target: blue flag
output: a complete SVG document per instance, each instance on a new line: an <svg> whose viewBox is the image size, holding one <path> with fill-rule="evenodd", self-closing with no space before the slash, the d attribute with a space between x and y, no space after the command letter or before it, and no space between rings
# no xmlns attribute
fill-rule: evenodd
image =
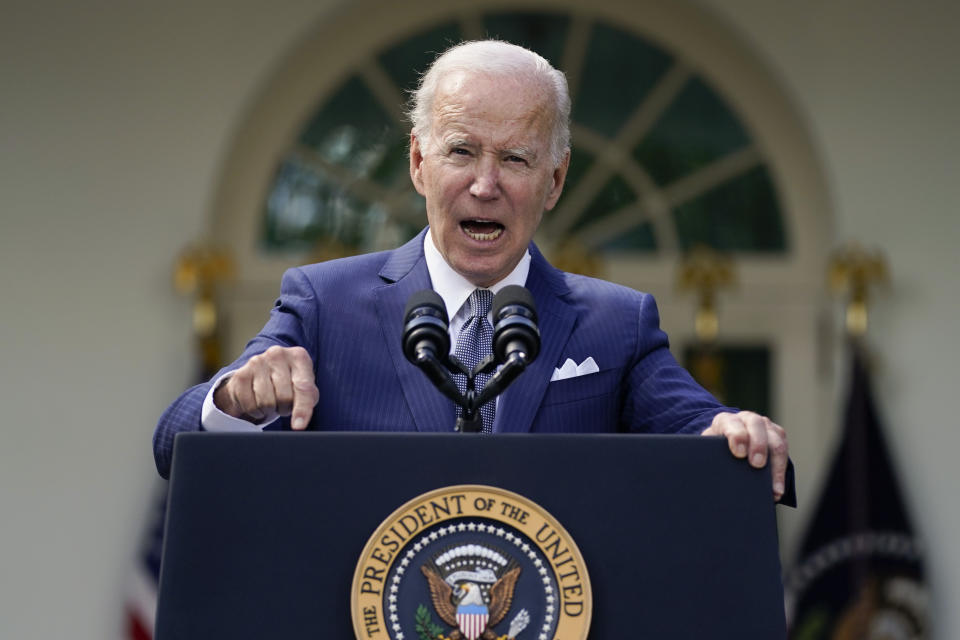
<svg viewBox="0 0 960 640"><path fill-rule="evenodd" d="M924 638L928 630L928 597L924 577L922 551L915 535L877 415L864 355L857 344L852 349L852 372L841 441L800 549L798 559L785 584L789 637L793 640L892 638Z"/></svg>

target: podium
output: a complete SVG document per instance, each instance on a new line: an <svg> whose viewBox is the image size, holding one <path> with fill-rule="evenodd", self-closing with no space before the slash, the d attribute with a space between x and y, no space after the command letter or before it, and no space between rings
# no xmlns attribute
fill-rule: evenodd
<svg viewBox="0 0 960 640"><path fill-rule="evenodd" d="M158 640L214 638L350 639L356 636L351 614L351 595L360 558L377 544L397 547L395 540L370 540L382 523L409 501L443 487L472 486L494 487L526 498L550 514L576 544L589 575L590 638L716 639L785 638L783 595L769 469L757 470L731 456L723 439L685 436L520 434L276 433L244 434L180 434L175 442L156 625ZM540 638L535 625L518 633L517 640ZM389 637L381 631L359 637Z"/></svg>

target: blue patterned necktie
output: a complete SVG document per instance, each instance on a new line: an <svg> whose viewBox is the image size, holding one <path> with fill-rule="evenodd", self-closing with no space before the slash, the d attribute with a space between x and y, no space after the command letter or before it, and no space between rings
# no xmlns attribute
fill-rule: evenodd
<svg viewBox="0 0 960 640"><path fill-rule="evenodd" d="M478 289L473 291L468 301L468 317L459 335L454 353L457 358L472 371L482 359L492 354L492 339L493 329L487 317L492 305L493 293L488 289ZM484 433L492 433L496 401L492 400L480 408ZM479 394L491 374L480 374L475 379L475 389ZM464 374L455 374L455 380L461 393L466 393L467 379ZM463 409L457 409L461 414Z"/></svg>

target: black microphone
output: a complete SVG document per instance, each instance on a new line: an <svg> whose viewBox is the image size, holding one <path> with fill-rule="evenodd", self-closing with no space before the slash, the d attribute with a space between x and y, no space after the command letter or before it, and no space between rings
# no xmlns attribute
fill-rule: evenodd
<svg viewBox="0 0 960 640"><path fill-rule="evenodd" d="M447 367L450 345L450 339L448 331L448 317L442 297L430 288L413 294L409 299L404 312L404 327L402 341L404 354L409 361L421 369L439 390L458 404L463 405L464 399Z"/></svg>
<svg viewBox="0 0 960 640"><path fill-rule="evenodd" d="M441 359L445 358L450 350L450 339L448 331L448 318L443 299L431 288L414 293L408 300L404 313L403 349L405 355L412 363L417 364L418 354L428 352Z"/></svg>
<svg viewBox="0 0 960 640"><path fill-rule="evenodd" d="M537 357L540 347L540 335L537 325L537 316L535 303L531 294L526 288L516 285L511 285L504 288L495 295L492 306L494 325L493 350L496 360L499 364L507 363L513 354L524 360L524 365L529 364Z"/></svg>

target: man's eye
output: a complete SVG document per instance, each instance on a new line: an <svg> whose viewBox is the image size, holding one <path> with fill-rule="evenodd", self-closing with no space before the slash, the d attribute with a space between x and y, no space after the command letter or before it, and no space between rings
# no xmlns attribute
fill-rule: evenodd
<svg viewBox="0 0 960 640"><path fill-rule="evenodd" d="M464 156L469 155L469 151L464 148L459 147L451 149L451 154L456 155L462 155Z"/></svg>
<svg viewBox="0 0 960 640"><path fill-rule="evenodd" d="M507 162L516 163L526 164L526 159L522 157L515 155L511 155L506 157Z"/></svg>

